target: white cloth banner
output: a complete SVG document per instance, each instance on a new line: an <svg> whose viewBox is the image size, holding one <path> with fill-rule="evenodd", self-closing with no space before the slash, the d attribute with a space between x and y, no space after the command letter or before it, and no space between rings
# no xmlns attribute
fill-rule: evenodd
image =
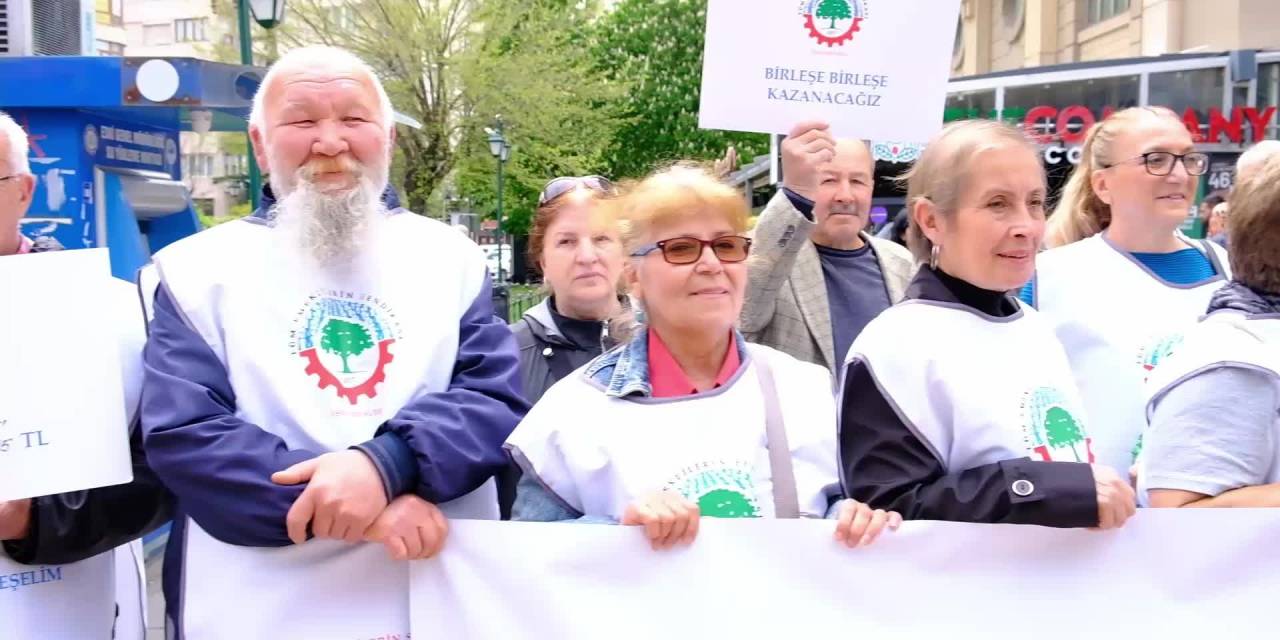
<svg viewBox="0 0 1280 640"><path fill-rule="evenodd" d="M26 566L13 562L0 551L0 638L42 638L108 640L116 620L116 606L114 598L114 563L112 551L80 562L59 566Z"/></svg>
<svg viewBox="0 0 1280 640"><path fill-rule="evenodd" d="M137 300L126 301L113 293L107 250L94 249L11 256L0 259L0 395L0 500L18 499L130 482L132 478L121 363L121 326L125 321L138 322Z"/></svg>
<svg viewBox="0 0 1280 640"><path fill-rule="evenodd" d="M243 640L255 638L314 640L408 640L410 636L408 601L409 563L392 561L383 545L368 543L352 545L332 540L311 540L302 546L252 550L252 571L222 570L203 580L193 580L189 572L184 574L182 618L184 640ZM439 507L452 524L463 518L497 518L497 489L491 480L473 492ZM190 554L208 553L210 535L193 527L187 530L186 551Z"/></svg>
<svg viewBox="0 0 1280 640"><path fill-rule="evenodd" d="M710 0L707 14L699 125L704 128L786 134L796 122L824 118L837 136L924 143L941 127L960 0Z"/></svg>
<svg viewBox="0 0 1280 640"><path fill-rule="evenodd" d="M410 607L414 638L808 638L812 637L919 638L1256 638L1276 636L1275 604L1280 588L1280 510L1146 510L1117 531L1062 530L1028 526L911 522L867 548L849 550L832 541L833 521L727 520L703 519L699 538L690 548L652 552L637 528L567 523L454 522L444 552L435 559L412 563Z"/></svg>

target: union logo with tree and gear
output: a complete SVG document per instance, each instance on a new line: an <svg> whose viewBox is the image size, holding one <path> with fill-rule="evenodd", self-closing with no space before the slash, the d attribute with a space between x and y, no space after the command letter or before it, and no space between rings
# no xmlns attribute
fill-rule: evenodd
<svg viewBox="0 0 1280 640"><path fill-rule="evenodd" d="M386 379L386 368L394 359L391 349L397 338L398 330L393 314L387 306L374 297L343 292L328 292L311 297L298 315L291 342L293 352L305 362L304 372L315 377L317 387L322 390L332 388L338 398L346 399L351 405L356 405L362 397L373 398L378 394L377 386Z"/></svg>
<svg viewBox="0 0 1280 640"><path fill-rule="evenodd" d="M865 0L807 0L801 4L799 12L804 18L808 34L819 43L831 47L844 44L853 38L855 33L859 32L866 17Z"/></svg>
<svg viewBox="0 0 1280 640"><path fill-rule="evenodd" d="M719 461L702 462L682 470L666 484L666 488L697 504L702 516L726 518L742 518L761 517L762 513L755 496L756 492L751 463L743 461Z"/></svg>
<svg viewBox="0 0 1280 640"><path fill-rule="evenodd" d="M1022 406L1023 430L1027 451L1038 455L1041 460L1064 462L1095 462L1095 457L1091 447L1091 441L1080 418L1081 413L1058 388L1038 387L1023 394Z"/></svg>

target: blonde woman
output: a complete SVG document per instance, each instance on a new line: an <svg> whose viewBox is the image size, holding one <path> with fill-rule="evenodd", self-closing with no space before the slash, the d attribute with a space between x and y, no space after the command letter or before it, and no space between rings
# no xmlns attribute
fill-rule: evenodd
<svg viewBox="0 0 1280 640"><path fill-rule="evenodd" d="M1030 301L1049 320L1066 350L1089 413L1094 419L1094 444L1099 461L1121 470L1131 468L1145 424L1142 385L1149 372L1177 346L1181 333L1206 311L1210 298L1229 278L1225 252L1213 243L1189 240L1177 230L1190 213L1198 179L1207 169L1208 156L1197 151L1184 123L1169 109L1144 107L1121 110L1095 125L1087 135L1080 160L1049 223L1050 250L1039 257L1035 281L1023 291L1023 299Z"/></svg>
<svg viewBox="0 0 1280 640"><path fill-rule="evenodd" d="M1179 349L1154 372L1147 388L1152 392L1148 410L1151 419L1141 463L1140 488L1147 493L1151 507L1280 507L1280 248L1280 157L1272 157L1257 176L1240 183L1231 199L1232 223L1229 228L1233 281L1214 294L1207 317L1189 331Z"/></svg>
<svg viewBox="0 0 1280 640"><path fill-rule="evenodd" d="M506 447L523 470L513 511L514 520L611 522L639 526L655 549L694 541L700 516L741 517L840 517L835 536L851 546L872 541L885 527L896 528L898 515L840 499L835 450L835 411L827 370L759 345L748 345L734 326L742 306L750 241L745 235L748 211L740 194L701 169L678 165L642 180L606 207L623 227L623 243L630 258L623 275L647 322L629 343L606 353L552 387L510 436Z"/></svg>
<svg viewBox="0 0 1280 640"><path fill-rule="evenodd" d="M1064 352L1044 318L1009 295L1031 278L1045 225L1045 177L1036 149L1021 131L994 121L967 121L949 125L931 141L908 175L909 245L923 266L906 291L906 300L876 317L855 341L846 360L841 388L839 441L844 485L848 497L915 519L1109 528L1121 526L1135 511L1134 491L1116 470L1092 463L1090 422L1083 408Z"/></svg>

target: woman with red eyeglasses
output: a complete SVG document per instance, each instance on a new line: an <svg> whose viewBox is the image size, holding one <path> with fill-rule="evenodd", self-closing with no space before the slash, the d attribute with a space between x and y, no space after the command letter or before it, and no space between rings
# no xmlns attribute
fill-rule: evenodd
<svg viewBox="0 0 1280 640"><path fill-rule="evenodd" d="M884 528L897 528L899 516L840 499L835 440L835 406L827 370L760 345L748 345L734 326L743 302L750 239L745 237L748 211L740 193L699 168L678 164L644 179L604 205L619 227L628 257L623 277L645 323L628 343L608 352L553 386L509 437L506 447L523 471L513 512L514 520L611 522L639 527L656 550L691 543L697 535L700 517L837 517L836 538L851 546L871 543Z"/></svg>

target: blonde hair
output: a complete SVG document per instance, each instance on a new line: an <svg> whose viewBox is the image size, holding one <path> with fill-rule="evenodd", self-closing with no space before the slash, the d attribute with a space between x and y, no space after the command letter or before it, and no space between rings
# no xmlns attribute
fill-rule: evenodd
<svg viewBox="0 0 1280 640"><path fill-rule="evenodd" d="M1259 291L1274 295L1280 294L1280 230L1280 155L1272 155L1253 177L1240 185L1233 195L1228 208L1229 216L1227 231L1230 249L1229 256L1233 279Z"/></svg>
<svg viewBox="0 0 1280 640"><path fill-rule="evenodd" d="M1270 158L1280 153L1280 140L1263 140L1246 149L1238 158L1235 166L1237 184L1250 178L1252 174L1258 173Z"/></svg>
<svg viewBox="0 0 1280 640"><path fill-rule="evenodd" d="M926 199L935 206L939 215L949 217L957 211L968 181L968 170L979 153L1003 147L1021 148L1035 157L1037 148L1024 131L1002 122L989 120L967 120L950 123L930 141L915 164L896 180L907 183L907 197L908 227L906 234L908 246L916 259L921 262L929 262L933 245L920 228L913 214L916 203ZM1042 182L1044 178L1042 167L1040 171Z"/></svg>
<svg viewBox="0 0 1280 640"><path fill-rule="evenodd" d="M603 201L600 206L618 225L625 250L629 254L647 242L651 229L656 225L712 214L721 216L736 233L743 233L748 229L750 211L742 193L717 178L710 170L690 162L681 162L660 170L641 180L622 184L616 196Z"/></svg>
<svg viewBox="0 0 1280 640"><path fill-rule="evenodd" d="M1046 246L1053 247L1065 245L1093 236L1111 225L1111 207L1101 200L1093 188L1092 177L1095 172L1109 167L1123 158L1115 158L1114 143L1118 136L1143 118L1152 117L1167 117L1183 124L1178 115L1167 107L1130 107L1116 112L1092 126L1086 134L1079 163L1064 187L1047 225L1046 234Z"/></svg>

